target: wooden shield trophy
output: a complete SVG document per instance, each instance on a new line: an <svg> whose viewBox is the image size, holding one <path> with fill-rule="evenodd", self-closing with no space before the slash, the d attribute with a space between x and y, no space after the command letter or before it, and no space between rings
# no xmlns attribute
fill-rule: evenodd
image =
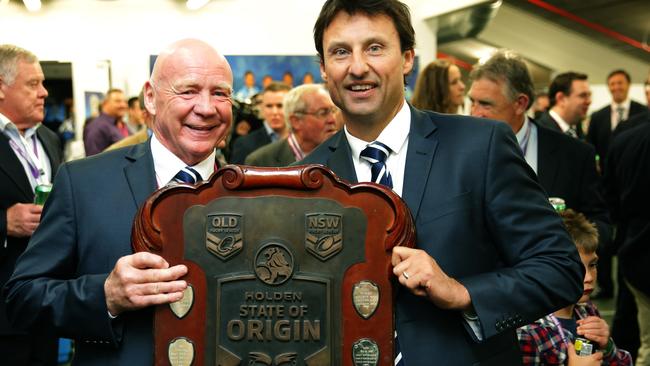
<svg viewBox="0 0 650 366"><path fill-rule="evenodd" d="M414 246L415 237L413 220L404 202L390 189L371 183L350 185L340 180L326 167L313 165L287 168L257 168L242 166L227 166L219 170L209 181L197 186L182 185L166 187L154 193L145 203L135 219L132 238L135 251L147 251L163 256L171 265L184 264L190 269L184 279L189 283L182 300L156 308L154 323L155 365L216 365L220 366L249 365L285 366L294 365L393 365L394 307L395 278L392 273L391 250L395 245Z"/></svg>

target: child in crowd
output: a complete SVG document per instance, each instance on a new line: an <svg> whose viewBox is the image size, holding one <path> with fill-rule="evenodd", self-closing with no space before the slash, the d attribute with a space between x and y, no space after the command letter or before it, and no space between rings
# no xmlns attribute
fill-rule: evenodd
<svg viewBox="0 0 650 366"><path fill-rule="evenodd" d="M630 365L634 365L629 352L617 348L610 336L609 328L606 322L601 317L595 305L588 299L595 286L598 257L596 253L598 242L598 234L595 226L591 223L581 214L569 209L558 212L562 217L567 230L578 249L582 263L585 267L584 292L578 303L561 309L517 330L518 339L522 352L524 365Z"/></svg>

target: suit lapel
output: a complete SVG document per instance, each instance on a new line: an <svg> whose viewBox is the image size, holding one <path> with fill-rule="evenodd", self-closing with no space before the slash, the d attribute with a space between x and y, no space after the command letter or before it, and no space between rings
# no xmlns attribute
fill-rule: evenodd
<svg viewBox="0 0 650 366"><path fill-rule="evenodd" d="M125 176L131 191L134 202L137 207L156 189L157 185L154 168L153 160L150 147L150 140L141 144L134 145L125 157L131 164L127 165L124 169Z"/></svg>
<svg viewBox="0 0 650 366"><path fill-rule="evenodd" d="M352 160L351 151L344 133L342 130L337 133L337 137L332 139L328 147L332 153L327 162L327 166L340 177L352 183L357 183L358 181Z"/></svg>
<svg viewBox="0 0 650 366"><path fill-rule="evenodd" d="M558 165L556 161L562 157L557 157L558 147L551 138L549 140L548 132L538 126L537 128L538 132L538 166L537 173L540 184L548 191L552 191L555 180Z"/></svg>
<svg viewBox="0 0 650 366"><path fill-rule="evenodd" d="M425 113L414 108L409 105L411 109L411 122L406 163L402 196L410 209L414 218L417 217L431 168L434 155L438 144L438 140L434 133L437 127L434 121Z"/></svg>
<svg viewBox="0 0 650 366"><path fill-rule="evenodd" d="M29 201L33 199L33 194L30 183L23 166L8 142L8 137L0 133L0 155L2 158L2 162L0 165L0 169L4 171L9 178L24 195L24 200Z"/></svg>

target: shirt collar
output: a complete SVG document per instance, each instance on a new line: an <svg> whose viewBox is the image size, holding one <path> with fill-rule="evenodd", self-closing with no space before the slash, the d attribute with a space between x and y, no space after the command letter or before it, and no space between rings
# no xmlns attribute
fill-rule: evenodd
<svg viewBox="0 0 650 366"><path fill-rule="evenodd" d="M566 132L570 127L570 125L556 112L552 109L549 112L549 114L557 123L563 132Z"/></svg>
<svg viewBox="0 0 650 366"><path fill-rule="evenodd" d="M187 166L184 162L162 145L154 133L151 138L151 148L158 185L160 187L167 185L180 170ZM205 159L192 167L198 172L205 181L214 173L215 167L215 160L216 152L213 150L211 154Z"/></svg>
<svg viewBox="0 0 650 366"><path fill-rule="evenodd" d="M399 154L401 150L406 144L410 129L411 112L408 103L404 102L402 107L393 119L384 129L376 139L375 141L379 141L388 146L391 150L393 154ZM344 127L344 131L351 149L352 156L356 159L358 159L361 152L372 141L365 141L350 134L345 124Z"/></svg>
<svg viewBox="0 0 650 366"><path fill-rule="evenodd" d="M623 107L624 111L625 109L626 111L630 109L631 102L631 98L628 97L628 98L621 103L620 104L613 101L612 102L611 106L612 110L616 111L619 107Z"/></svg>
<svg viewBox="0 0 650 366"><path fill-rule="evenodd" d="M17 138L19 138L20 133L16 125L7 117L0 112L0 132L4 133L8 136L13 134ZM41 123L39 121L36 125L25 130L24 137L25 139L29 139L35 134L37 129L40 127Z"/></svg>
<svg viewBox="0 0 650 366"><path fill-rule="evenodd" d="M529 118L526 116L523 124L519 131L516 133L516 137L519 143L521 144L525 137L528 132L528 130L530 127Z"/></svg>

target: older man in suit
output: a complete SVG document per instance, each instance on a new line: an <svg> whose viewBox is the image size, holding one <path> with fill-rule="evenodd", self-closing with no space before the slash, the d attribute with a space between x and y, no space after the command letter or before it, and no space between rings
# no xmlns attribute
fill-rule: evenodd
<svg viewBox="0 0 650 366"><path fill-rule="evenodd" d="M283 107L285 120L290 129L290 133L286 138L264 146L256 150L247 157L245 161L247 165L270 167L277 167L286 166L302 159L327 138L337 132L337 125L335 117L337 110L325 88L319 84L305 84L294 88L285 95L283 102Z"/></svg>
<svg viewBox="0 0 650 366"><path fill-rule="evenodd" d="M597 174L594 149L590 145L569 136L550 129L542 128L533 120L527 117L525 113L532 103L534 86L526 65L521 57L510 51L500 51L485 62L475 66L471 74L473 80L469 95L472 102L471 115L478 117L489 118L506 122L512 129L528 164L537 174L541 185L550 196L563 199L568 207L583 214L597 225L599 236L599 247L606 247L610 245L612 233L608 209L602 194L602 186Z"/></svg>
<svg viewBox="0 0 650 366"><path fill-rule="evenodd" d="M14 269L16 260L24 251L30 237L39 225L42 207L34 204L35 189L38 185L47 184L51 181L61 161L62 153L58 136L40 124L44 116L44 103L48 93L43 84L44 76L36 56L27 50L11 45L0 45L0 228L0 286L4 286ZM9 325L5 310L5 294L0 297L0 351L3 363L15 365L39 364L48 365L56 364L57 339L53 337L27 333Z"/></svg>
<svg viewBox="0 0 650 366"><path fill-rule="evenodd" d="M341 109L346 128L319 146L302 162L326 164L342 178L352 182L372 181L391 186L406 202L416 222L417 238L416 249L395 247L392 254L393 272L401 285L396 304L396 361L408 366L431 365L510 365L522 362L514 329L577 299L582 291L582 271L577 252L521 154L510 129L504 123L416 110L405 102L404 77L412 70L414 59L414 35L408 8L399 1L327 0L314 27L315 44L321 59L321 72L335 104Z"/></svg>
<svg viewBox="0 0 650 366"><path fill-rule="evenodd" d="M148 142L63 165L58 174L40 226L33 236L29 247L17 263L14 274L6 286L8 311L15 325L36 328L46 325L54 327L57 332L77 339L75 363L82 365L152 365L153 359L152 306L179 301L188 283L178 279L188 272L184 265L170 266L162 257L149 253L132 253L130 236L133 218L142 202L157 188L174 181L191 182L209 177L216 169L215 146L227 133L231 123L232 73L226 59L210 46L202 41L188 39L174 43L159 55L150 79L145 86L146 109L154 116L153 135Z"/></svg>

